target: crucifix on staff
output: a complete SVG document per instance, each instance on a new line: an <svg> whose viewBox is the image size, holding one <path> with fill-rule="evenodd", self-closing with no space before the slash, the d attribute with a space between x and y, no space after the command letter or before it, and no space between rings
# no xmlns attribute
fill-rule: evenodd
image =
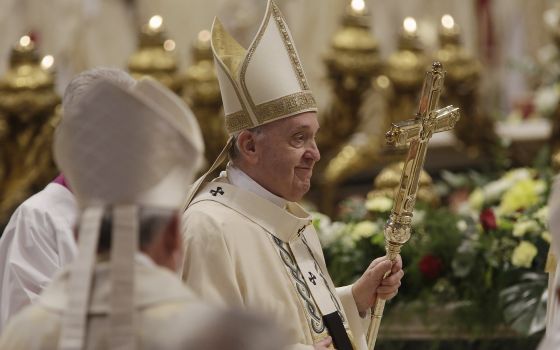
<svg viewBox="0 0 560 350"><path fill-rule="evenodd" d="M438 62L433 62L431 71L427 72L419 102L418 111L414 119L405 121L392 125L390 130L386 134L386 140L389 145L397 147L410 146L404 165L399 186L396 193L391 213L384 230L386 251L387 258L394 261L400 252L402 246L409 240L414 207L421 173L425 159L429 141L434 133L452 130L459 118L459 108L451 106L436 109L442 91L445 74L442 64ZM380 299L372 309L370 326L368 333L368 349L374 349L385 304L385 300Z"/></svg>

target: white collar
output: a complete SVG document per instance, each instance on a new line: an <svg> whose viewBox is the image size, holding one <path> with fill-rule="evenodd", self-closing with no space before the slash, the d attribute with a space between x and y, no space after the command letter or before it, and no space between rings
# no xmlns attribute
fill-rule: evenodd
<svg viewBox="0 0 560 350"><path fill-rule="evenodd" d="M227 173L227 177L230 183L235 186L244 189L253 193L265 199L270 201L281 208L285 208L288 201L285 199L272 193L263 187L254 180L248 175L240 169L236 167L229 162L226 169ZM219 174L222 176L224 174Z"/></svg>

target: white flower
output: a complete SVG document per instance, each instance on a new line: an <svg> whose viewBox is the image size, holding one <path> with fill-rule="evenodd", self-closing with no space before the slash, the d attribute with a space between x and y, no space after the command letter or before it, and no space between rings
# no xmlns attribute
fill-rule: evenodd
<svg viewBox="0 0 560 350"><path fill-rule="evenodd" d="M527 241L522 241L514 250L511 259L511 261L514 266L521 267L529 268L538 252L537 248L531 243Z"/></svg>
<svg viewBox="0 0 560 350"><path fill-rule="evenodd" d="M459 220L457 223L457 228L460 232L464 232L466 231L468 227L466 221L464 220Z"/></svg>
<svg viewBox="0 0 560 350"><path fill-rule="evenodd" d="M545 231L541 234L541 238L550 244L551 243L551 239L552 239L551 235L549 231Z"/></svg>
<svg viewBox="0 0 560 350"><path fill-rule="evenodd" d="M371 237L371 236L379 231L379 226L375 223L371 221L362 221L356 224L353 228L350 234L354 240L358 240L365 237Z"/></svg>
<svg viewBox="0 0 560 350"><path fill-rule="evenodd" d="M385 197L373 197L375 198L368 199L365 204L366 208L370 211L379 212L387 212L391 210L393 205L393 201L391 198Z"/></svg>
<svg viewBox="0 0 560 350"><path fill-rule="evenodd" d="M537 90L535 94L534 101L536 109L540 114L547 115L553 112L558 104L559 98L559 94L555 86L550 86L542 87Z"/></svg>
<svg viewBox="0 0 560 350"><path fill-rule="evenodd" d="M324 247L328 247L331 245L343 236L344 236L347 229L348 224L341 222L334 222L330 225L324 227L321 231L320 240L323 246Z"/></svg>
<svg viewBox="0 0 560 350"><path fill-rule="evenodd" d="M516 183L522 180L532 179L533 173L531 169L527 168L518 168L520 169L515 169L508 172L501 178L495 181L489 183L483 187L483 193L484 197L487 202L491 202L499 200L505 192L510 188Z"/></svg>
<svg viewBox="0 0 560 350"><path fill-rule="evenodd" d="M548 208L549 207L545 205L536 212L533 215L533 217L546 226L548 225L549 212Z"/></svg>
<svg viewBox="0 0 560 350"><path fill-rule="evenodd" d="M528 233L532 233L536 232L540 230L540 227L538 223L534 220L522 220L524 221L519 221L514 224L512 235L516 237L521 237Z"/></svg>
<svg viewBox="0 0 560 350"><path fill-rule="evenodd" d="M545 181L543 180L536 180L535 183L535 193L538 195L542 195L546 190L547 186Z"/></svg>
<svg viewBox="0 0 560 350"><path fill-rule="evenodd" d="M413 227L417 227L417 226L422 224L424 221L426 215L425 211L421 210L416 210L413 215L411 224Z"/></svg>
<svg viewBox="0 0 560 350"><path fill-rule="evenodd" d="M340 238L344 233L348 225L342 222L331 222L330 217L321 213L316 212L312 212L313 222L318 234L321 243L324 248L327 248Z"/></svg>

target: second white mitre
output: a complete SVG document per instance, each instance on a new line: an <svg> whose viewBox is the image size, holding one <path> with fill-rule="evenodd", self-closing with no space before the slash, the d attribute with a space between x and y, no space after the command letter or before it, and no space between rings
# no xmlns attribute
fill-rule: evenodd
<svg viewBox="0 0 560 350"><path fill-rule="evenodd" d="M109 329L109 343L112 349L130 345L135 343L134 322L133 278L134 258L138 248L139 213L140 207L179 209L187 190L203 161L203 147L202 136L195 118L179 98L155 81L147 79L139 82L129 91L107 81L96 83L81 100L76 109L66 114L56 132L54 146L55 159L73 191L82 210L79 234L79 255L70 271L68 303L64 315L59 345L60 349L81 348L85 343L89 296L91 292L92 274L101 221L105 211L112 210L113 226L110 259L112 281L110 298L111 310L111 324L118 325Z"/></svg>

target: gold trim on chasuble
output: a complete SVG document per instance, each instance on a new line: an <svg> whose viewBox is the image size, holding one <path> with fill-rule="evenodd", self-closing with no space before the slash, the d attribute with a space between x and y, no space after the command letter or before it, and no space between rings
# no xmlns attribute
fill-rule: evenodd
<svg viewBox="0 0 560 350"><path fill-rule="evenodd" d="M271 234L270 237L274 243L281 258L287 270L289 276L296 290L305 312L311 329L314 343L326 338L329 334L323 321L322 316L315 301L312 296L304 277L297 264L288 244ZM348 335L352 339L351 334L340 305L329 286L305 239L303 241L314 260L315 268L325 283L335 306L341 318Z"/></svg>

